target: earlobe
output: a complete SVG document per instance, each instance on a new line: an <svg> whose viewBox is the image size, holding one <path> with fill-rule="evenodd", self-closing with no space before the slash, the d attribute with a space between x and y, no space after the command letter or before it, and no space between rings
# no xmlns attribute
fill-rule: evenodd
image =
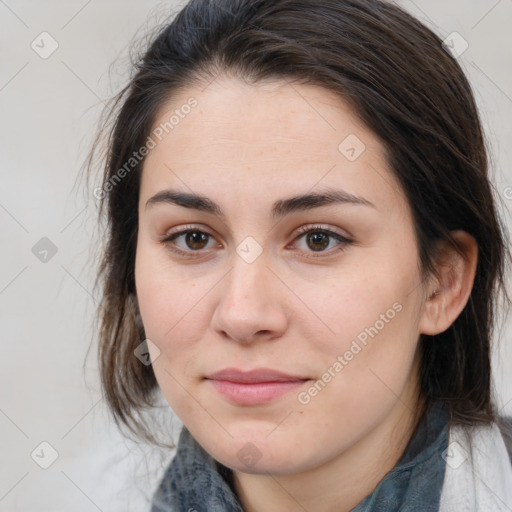
<svg viewBox="0 0 512 512"><path fill-rule="evenodd" d="M478 248L475 239L463 230L452 231L452 236L459 247L461 254L448 242L444 243L439 250L438 256L437 275L431 279L427 291L427 297L424 302L418 330L421 334L434 335L442 333L450 327L463 310L470 296L474 281L478 257Z"/></svg>

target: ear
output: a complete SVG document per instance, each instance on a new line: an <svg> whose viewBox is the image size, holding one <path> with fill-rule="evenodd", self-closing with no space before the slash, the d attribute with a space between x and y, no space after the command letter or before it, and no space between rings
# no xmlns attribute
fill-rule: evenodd
<svg viewBox="0 0 512 512"><path fill-rule="evenodd" d="M474 280L478 258L478 247L474 238L464 231L458 230L451 233L464 256L460 254L450 243L444 242L439 249L437 263L438 276L432 276L427 287L425 300L419 322L419 330L420 334L434 335L442 333L450 327L465 307L470 295Z"/></svg>

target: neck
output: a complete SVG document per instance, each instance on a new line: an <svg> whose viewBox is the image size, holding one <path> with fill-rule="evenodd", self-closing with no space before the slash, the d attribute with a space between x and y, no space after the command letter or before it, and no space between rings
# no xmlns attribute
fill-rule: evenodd
<svg viewBox="0 0 512 512"><path fill-rule="evenodd" d="M271 503L273 510L286 510L292 512L303 512L308 509L317 512L348 512L370 494L384 477L396 464L402 456L423 413L423 404L412 397L401 397L385 420L349 449L321 466L302 473L275 476L270 474L265 475L234 472L234 487L245 512L267 512ZM404 405L416 403L415 408Z"/></svg>

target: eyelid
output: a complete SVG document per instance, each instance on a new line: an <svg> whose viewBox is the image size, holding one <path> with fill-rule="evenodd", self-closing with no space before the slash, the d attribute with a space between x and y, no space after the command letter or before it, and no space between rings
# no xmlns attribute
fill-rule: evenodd
<svg viewBox="0 0 512 512"><path fill-rule="evenodd" d="M203 232L213 237L214 236L208 228L201 224L187 224L185 225L180 225L177 227L166 231L164 238L168 238L180 234L184 234L189 231L198 231Z"/></svg>
<svg viewBox="0 0 512 512"><path fill-rule="evenodd" d="M332 235L340 238L346 241L352 241L349 237L342 234L332 228L328 227L318 224L314 224L312 225L304 225L296 230L296 235L301 235L307 233L316 231L328 233Z"/></svg>

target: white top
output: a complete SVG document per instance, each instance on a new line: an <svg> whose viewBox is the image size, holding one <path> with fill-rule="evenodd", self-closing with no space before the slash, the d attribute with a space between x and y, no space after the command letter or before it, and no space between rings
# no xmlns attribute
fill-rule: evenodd
<svg viewBox="0 0 512 512"><path fill-rule="evenodd" d="M448 450L442 455L446 461L445 475L440 504L439 512L512 512L512 465L501 433L496 424L490 426L468 427L457 426L450 429Z"/></svg>

